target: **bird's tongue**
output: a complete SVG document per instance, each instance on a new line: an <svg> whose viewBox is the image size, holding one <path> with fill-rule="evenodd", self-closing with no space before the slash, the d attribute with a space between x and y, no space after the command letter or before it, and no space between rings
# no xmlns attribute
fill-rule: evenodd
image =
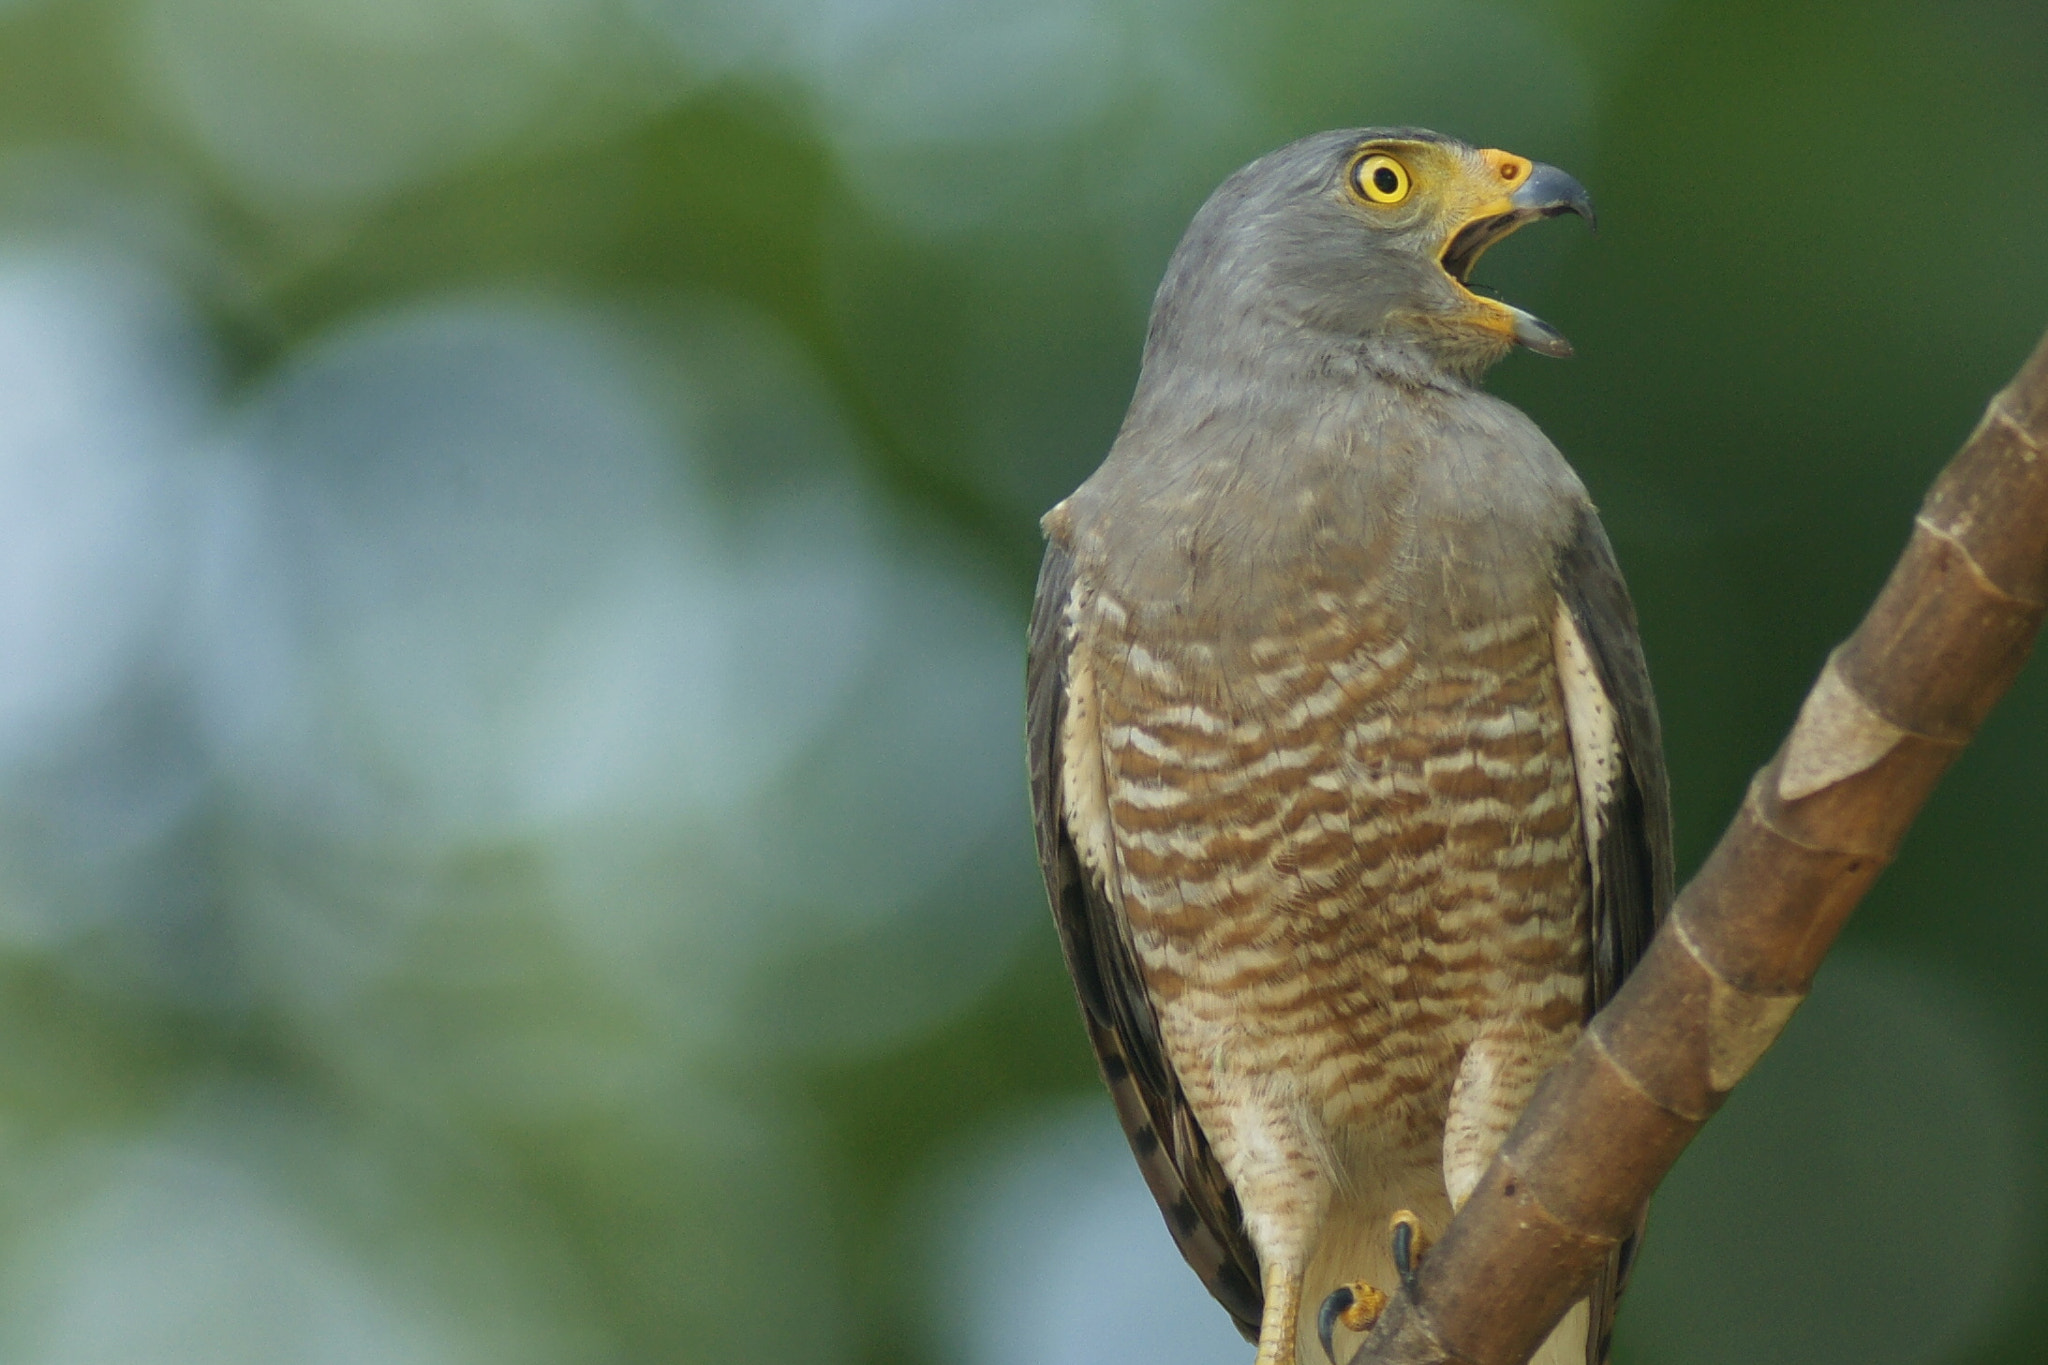
<svg viewBox="0 0 2048 1365"><path fill-rule="evenodd" d="M1512 316L1515 343L1544 355L1556 358L1570 358L1574 353L1572 345L1561 333L1534 315L1512 305L1502 304Z"/></svg>

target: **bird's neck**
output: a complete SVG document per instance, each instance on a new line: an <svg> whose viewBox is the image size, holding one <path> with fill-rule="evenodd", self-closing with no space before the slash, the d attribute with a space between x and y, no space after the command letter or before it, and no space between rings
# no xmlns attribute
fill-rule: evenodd
<svg viewBox="0 0 2048 1365"><path fill-rule="evenodd" d="M1300 400L1325 406L1332 393L1381 384L1406 393L1462 393L1473 389L1504 350L1497 340L1479 339L1470 345L1451 344L1458 339L1430 329L1391 326L1365 335L1327 330L1284 315L1251 316L1214 334L1154 326L1129 415L1150 424L1168 413L1191 425L1206 425L1235 411L1273 411Z"/></svg>

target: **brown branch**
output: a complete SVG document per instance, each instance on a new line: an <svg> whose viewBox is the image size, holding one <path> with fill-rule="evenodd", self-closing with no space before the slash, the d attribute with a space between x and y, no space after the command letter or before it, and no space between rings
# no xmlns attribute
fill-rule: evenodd
<svg viewBox="0 0 2048 1365"><path fill-rule="evenodd" d="M1785 1026L1844 921L1894 852L1936 782L2013 679L2028 654L2048 602L2048 337L2044 339L1928 493L1904 553L1860 628L1830 657L1781 750L1753 781L1740 812L1675 906L1627 985L1543 1084L1474 1192L1422 1266L1415 1300L1400 1295L1351 1361L1353 1365L1520 1365L1585 1288L1683 1148Z"/></svg>

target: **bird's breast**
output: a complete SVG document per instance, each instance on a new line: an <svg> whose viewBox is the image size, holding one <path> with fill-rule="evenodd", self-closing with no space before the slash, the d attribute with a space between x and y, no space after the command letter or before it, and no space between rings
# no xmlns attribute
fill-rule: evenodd
<svg viewBox="0 0 2048 1365"><path fill-rule="evenodd" d="M1555 669L1547 603L1537 590L1500 595L1497 610L1448 613L1418 604L1413 578L1438 566L1389 561L1376 573L1351 565L1301 567L1284 598L1237 619L1098 592L1077 632L1091 669L1105 801L1125 914L1167 1046L1199 1112L1228 1103L1232 1087L1279 1087L1319 1114L1330 1131L1393 1123L1422 1143L1435 1140L1457 1058L1483 1020L1506 1006L1555 1016L1559 1027L1576 1026L1583 999L1586 882L1571 754Z"/></svg>

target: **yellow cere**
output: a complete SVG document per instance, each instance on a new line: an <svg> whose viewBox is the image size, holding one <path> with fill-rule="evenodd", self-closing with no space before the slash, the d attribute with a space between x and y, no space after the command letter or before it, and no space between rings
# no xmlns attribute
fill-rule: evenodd
<svg viewBox="0 0 2048 1365"><path fill-rule="evenodd" d="M1410 195L1412 184L1410 174L1402 162L1384 152L1363 156L1354 164L1351 177L1353 190L1367 202L1382 205L1399 204Z"/></svg>

